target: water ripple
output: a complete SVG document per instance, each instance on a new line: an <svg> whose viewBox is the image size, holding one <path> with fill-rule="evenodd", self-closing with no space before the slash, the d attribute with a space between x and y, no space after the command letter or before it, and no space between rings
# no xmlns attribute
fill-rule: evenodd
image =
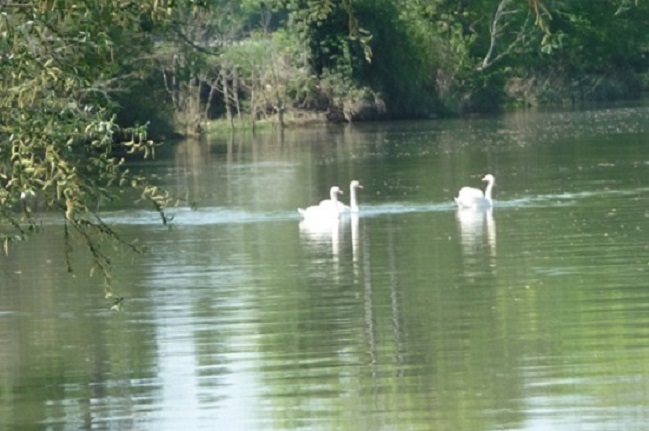
<svg viewBox="0 0 649 431"><path fill-rule="evenodd" d="M167 212L175 225L185 225L189 226L227 224L239 224L294 220L301 220L299 214L295 211L283 211L267 212L221 207L205 207L194 210L185 207L168 209ZM606 190L558 193L519 197L514 199L498 200L494 202L494 209L553 207L561 207L578 205L578 201L605 196L635 196L649 192L649 188L638 188L630 190ZM359 217L376 217L385 215L430 212L443 212L455 209L455 203L450 202L425 204L417 203L399 203L395 202L363 205ZM111 224L134 225L159 225L160 219L156 212L145 210L125 210L102 213L102 217L105 222ZM343 221L349 217L344 214Z"/></svg>

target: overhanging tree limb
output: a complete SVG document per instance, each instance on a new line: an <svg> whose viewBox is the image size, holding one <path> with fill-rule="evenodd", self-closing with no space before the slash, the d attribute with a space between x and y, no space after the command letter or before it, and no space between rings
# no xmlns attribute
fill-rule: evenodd
<svg viewBox="0 0 649 431"><path fill-rule="evenodd" d="M104 201L116 199L121 191L118 186L138 191L163 215L169 196L161 190L149 186L147 178L134 175L125 168L123 159L115 150L141 154L146 157L154 152L154 143L148 140L144 127L123 128L116 124L114 95L142 65L140 59L145 58L151 45L141 24L145 15L154 20L168 19L167 0L130 2L126 8L123 1L115 0L81 2L69 0L52 1L8 2L0 0L0 34L8 37L0 37L0 239L7 254L10 242L23 239L37 227L33 212L19 210L26 205L22 197L31 191L45 209L59 213L65 221L65 250L69 250L69 242L75 234L84 241L106 280L110 280L110 259L99 243L107 237L136 251L141 250L128 244L97 216L97 208Z"/></svg>
<svg viewBox="0 0 649 431"><path fill-rule="evenodd" d="M522 13L521 6L514 4L514 0L501 0L494 15L489 27L490 39L489 49L477 67L477 71L483 71L510 54L515 50L523 45L528 36L532 33L533 29L530 23L532 13L528 10L526 17L519 29L511 33L514 37L506 46L506 47L496 54L498 45L502 42L507 30L514 22L515 16Z"/></svg>

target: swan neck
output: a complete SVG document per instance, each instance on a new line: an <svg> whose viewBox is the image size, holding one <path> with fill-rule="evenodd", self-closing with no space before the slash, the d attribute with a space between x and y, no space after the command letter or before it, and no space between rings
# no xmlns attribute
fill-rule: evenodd
<svg viewBox="0 0 649 431"><path fill-rule="evenodd" d="M490 203L492 200L492 190L494 185L494 181L493 180L489 180L488 184L485 191L485 197Z"/></svg>
<svg viewBox="0 0 649 431"><path fill-rule="evenodd" d="M350 208L352 212L356 212L358 211L358 207L356 195L356 190L354 187L350 187Z"/></svg>

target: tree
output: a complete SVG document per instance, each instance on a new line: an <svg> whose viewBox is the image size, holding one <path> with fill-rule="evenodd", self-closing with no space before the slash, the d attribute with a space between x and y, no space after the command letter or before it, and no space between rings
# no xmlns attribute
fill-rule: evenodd
<svg viewBox="0 0 649 431"><path fill-rule="evenodd" d="M35 0L24 2L0 0L0 166L0 236L5 253L10 252L10 244L38 231L37 215L28 204L30 200L37 200L42 208L56 212L62 216L68 269L72 271L69 252L78 237L82 240L94 258L94 268L105 277L107 289L110 289L110 258L103 248L103 239L109 238L140 252L141 248L124 242L111 227L103 222L98 212L101 205L133 191L160 212L163 222L167 221L163 210L170 197L143 177L131 173L126 166L126 159L136 154L153 157L155 144L148 139L145 124L120 127L114 119L118 108L113 101L116 93L128 91L128 82L138 78L141 66L152 46L150 30L173 15L172 1L158 0L135 2L120 0L83 1L69 0Z"/></svg>
<svg viewBox="0 0 649 431"><path fill-rule="evenodd" d="M524 47L525 41L531 37L533 29L531 22L532 13L523 9L512 0L500 0L489 25L489 46L485 54L477 68L480 72L492 66L500 60L513 53L520 47ZM521 13L525 13L525 19L521 20L517 23L516 16ZM512 26L519 27L512 30ZM503 42L503 38L509 39ZM504 44L503 48L498 47Z"/></svg>

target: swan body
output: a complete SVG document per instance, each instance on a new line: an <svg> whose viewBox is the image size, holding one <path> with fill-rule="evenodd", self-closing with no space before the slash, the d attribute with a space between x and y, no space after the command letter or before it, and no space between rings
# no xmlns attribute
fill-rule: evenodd
<svg viewBox="0 0 649 431"><path fill-rule="evenodd" d="M343 194L339 187L333 186L330 190L330 199L323 200L317 205L313 205L306 208L307 209L298 208L298 212L305 218L323 218L325 219L338 218L340 213L338 197L338 194Z"/></svg>
<svg viewBox="0 0 649 431"><path fill-rule="evenodd" d="M486 181L487 185L484 193L480 189L469 187L463 187L459 192L458 196L454 198L457 205L462 208L487 208L492 207L493 203L492 196L492 191L495 181L494 175L488 174L482 178L482 181Z"/></svg>
<svg viewBox="0 0 649 431"><path fill-rule="evenodd" d="M339 211L345 213L359 213L359 207L357 201L357 192L356 194L357 189L363 189L363 186L356 180L352 180L349 187L350 197L350 204L349 206L339 201L338 203Z"/></svg>

